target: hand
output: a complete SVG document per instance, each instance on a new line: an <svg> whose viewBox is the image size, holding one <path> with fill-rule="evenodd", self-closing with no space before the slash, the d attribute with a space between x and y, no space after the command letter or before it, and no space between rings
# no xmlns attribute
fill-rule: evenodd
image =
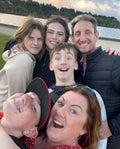
<svg viewBox="0 0 120 149"><path fill-rule="evenodd" d="M110 55L113 55L111 54L116 55L120 56L120 50L113 48L108 48L104 51Z"/></svg>
<svg viewBox="0 0 120 149"><path fill-rule="evenodd" d="M11 48L9 54L10 56L11 53L16 54L18 52L25 52L25 51L22 47L17 44Z"/></svg>
<svg viewBox="0 0 120 149"><path fill-rule="evenodd" d="M110 130L107 122L102 122L102 124L100 130L100 140L110 137L112 134Z"/></svg>

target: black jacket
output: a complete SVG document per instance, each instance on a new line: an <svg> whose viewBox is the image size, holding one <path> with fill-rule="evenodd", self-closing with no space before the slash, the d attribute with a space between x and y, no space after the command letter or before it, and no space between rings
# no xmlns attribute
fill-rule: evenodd
<svg viewBox="0 0 120 149"><path fill-rule="evenodd" d="M28 149L28 147L23 143L25 142L23 142L19 139L14 136L10 135L10 136L12 139L16 144L17 145L22 149Z"/></svg>
<svg viewBox="0 0 120 149"><path fill-rule="evenodd" d="M49 65L50 60L49 53L46 49L45 52L41 60L37 59L36 58L36 63L33 74L33 78L37 77L41 77L46 83L49 88L54 82L55 84L55 78L54 73L55 72L51 71L50 72Z"/></svg>
<svg viewBox="0 0 120 149"><path fill-rule="evenodd" d="M86 73L83 80L83 84L86 85L87 85L96 90L100 93L102 97L105 104L107 114L108 122L112 135L108 140L108 149L120 149L120 57L118 56L111 55L105 54L101 47L100 47L97 49L92 53L87 55L87 68Z"/></svg>

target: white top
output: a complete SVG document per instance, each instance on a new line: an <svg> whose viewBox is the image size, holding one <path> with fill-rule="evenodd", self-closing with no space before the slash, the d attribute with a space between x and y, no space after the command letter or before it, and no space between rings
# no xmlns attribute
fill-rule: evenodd
<svg viewBox="0 0 120 149"><path fill-rule="evenodd" d="M99 103L101 110L101 115L102 121L107 121L107 116L104 103L101 96L96 90L92 89L95 93ZM106 139L100 140L99 143L98 149L106 149L107 145L107 137Z"/></svg>

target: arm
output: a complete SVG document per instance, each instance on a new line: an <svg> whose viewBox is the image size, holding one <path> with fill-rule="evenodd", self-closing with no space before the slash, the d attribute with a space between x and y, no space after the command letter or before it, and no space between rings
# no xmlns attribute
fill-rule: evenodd
<svg viewBox="0 0 120 149"><path fill-rule="evenodd" d="M113 96L113 94L111 98L113 98L108 100L112 101L111 105L110 106L112 107L112 111L111 111L114 116L110 117L109 121L108 122L109 127L113 135L120 135L120 59L119 57L115 57L114 62L113 60L113 65L111 69L112 70L111 73L112 77L111 78L112 81L111 82L112 88L114 88L114 93L112 93L116 95Z"/></svg>
<svg viewBox="0 0 120 149"><path fill-rule="evenodd" d="M95 90L93 90L95 93L99 103L101 110L101 111L102 125L103 123L107 123L107 116L104 103L102 98L100 94ZM100 129L100 139L98 149L106 149L107 143L107 137L102 138L101 135L102 135L102 131L104 131L103 126L103 124Z"/></svg>
<svg viewBox="0 0 120 149"><path fill-rule="evenodd" d="M120 56L120 50L113 48L107 48L106 50L105 48L105 53L109 53L107 54L111 55L114 54L112 55L116 55Z"/></svg>
<svg viewBox="0 0 120 149"><path fill-rule="evenodd" d="M5 73L7 77L8 85L8 96L10 96L14 94L14 93L21 92L25 92L27 86L30 82L32 80L33 68L34 67L33 60L29 54L25 53L20 53L22 54L18 54L8 60L3 69L4 69Z"/></svg>
<svg viewBox="0 0 120 149"><path fill-rule="evenodd" d="M14 142L11 138L5 131L1 126L0 124L0 148L5 149L20 149Z"/></svg>
<svg viewBox="0 0 120 149"><path fill-rule="evenodd" d="M15 45L17 44L17 41L13 39L9 41L8 41L5 46L4 49L4 51L9 50Z"/></svg>

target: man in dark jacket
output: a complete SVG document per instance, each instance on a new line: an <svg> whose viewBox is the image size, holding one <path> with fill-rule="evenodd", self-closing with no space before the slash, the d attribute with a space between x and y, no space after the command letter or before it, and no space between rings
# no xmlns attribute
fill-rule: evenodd
<svg viewBox="0 0 120 149"><path fill-rule="evenodd" d="M95 89L101 94L105 104L107 114L108 122L103 122L102 124L102 128L100 131L100 138L103 139L108 137L108 140L107 149L119 149L120 147L120 57L118 56L109 55L104 53L103 49L100 47L96 48L96 42L97 42L99 38L99 34L96 28L97 24L95 18L90 15L88 15L84 14L84 15L77 16L77 17L73 19L71 23L72 25L72 38L71 36L72 41L75 45L79 52L78 57L79 69L77 73L78 77L78 81L81 76L83 77L83 84L87 85ZM81 63L83 67L83 73L81 74Z"/></svg>

